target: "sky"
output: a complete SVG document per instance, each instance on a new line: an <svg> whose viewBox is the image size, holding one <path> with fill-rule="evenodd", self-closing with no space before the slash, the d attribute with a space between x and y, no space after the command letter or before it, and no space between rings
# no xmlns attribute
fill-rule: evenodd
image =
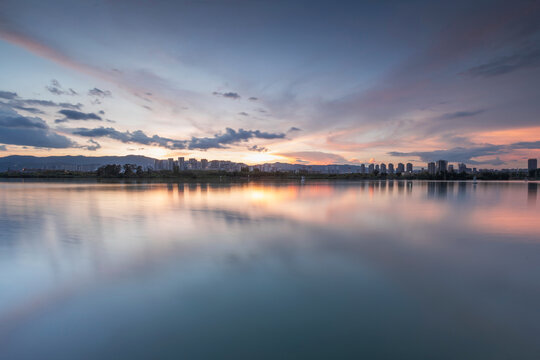
<svg viewBox="0 0 540 360"><path fill-rule="evenodd" d="M1 0L0 11L0 155L144 155L157 158L186 157L229 160L251 164L277 161L307 164L346 164L411 162L416 166L442 159L484 168L524 168L527 158L540 158L540 1L399 1L237 0L143 1Z"/></svg>

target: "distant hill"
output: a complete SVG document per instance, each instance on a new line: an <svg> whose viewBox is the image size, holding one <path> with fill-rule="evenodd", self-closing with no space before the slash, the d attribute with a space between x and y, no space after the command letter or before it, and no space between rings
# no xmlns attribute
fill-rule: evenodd
<svg viewBox="0 0 540 360"><path fill-rule="evenodd" d="M104 156L98 157L76 156L57 156L41 157L13 155L0 158L0 171L28 169L81 170L90 171L100 166L110 164L135 164L138 166L146 167L154 165L154 158L143 156L134 155L122 156Z"/></svg>

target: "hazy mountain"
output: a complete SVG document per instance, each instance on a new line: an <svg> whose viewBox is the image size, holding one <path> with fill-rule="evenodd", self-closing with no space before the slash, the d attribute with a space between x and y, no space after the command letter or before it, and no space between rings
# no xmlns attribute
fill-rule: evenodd
<svg viewBox="0 0 540 360"><path fill-rule="evenodd" d="M97 157L75 156L57 156L41 157L13 155L0 158L0 171L15 170L19 170L24 168L37 169L67 169L74 170L81 166L83 170L88 170L94 167L110 164L134 164L145 167L154 165L154 159L144 156L133 155L123 156L105 156Z"/></svg>

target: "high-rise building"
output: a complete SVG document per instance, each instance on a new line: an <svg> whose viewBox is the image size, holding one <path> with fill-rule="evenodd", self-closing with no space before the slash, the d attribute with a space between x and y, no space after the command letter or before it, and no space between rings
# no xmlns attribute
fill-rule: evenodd
<svg viewBox="0 0 540 360"><path fill-rule="evenodd" d="M383 163L380 165L380 169L381 173L385 174L387 173L386 164Z"/></svg>
<svg viewBox="0 0 540 360"><path fill-rule="evenodd" d="M397 167L397 171L395 172L399 173L403 173L404 171L404 164L402 163L398 163Z"/></svg>
<svg viewBox="0 0 540 360"><path fill-rule="evenodd" d="M407 173L412 173L413 171L413 167L412 163L407 163L406 165L406 169Z"/></svg>
<svg viewBox="0 0 540 360"><path fill-rule="evenodd" d="M201 168L202 170L206 170L208 165L208 160L206 159L201 159Z"/></svg>
<svg viewBox="0 0 540 360"><path fill-rule="evenodd" d="M448 171L449 173L453 173L454 171L454 165L448 165Z"/></svg>
<svg viewBox="0 0 540 360"><path fill-rule="evenodd" d="M380 167L379 164L376 164L375 166L375 170L379 172L380 171Z"/></svg>
<svg viewBox="0 0 540 360"><path fill-rule="evenodd" d="M178 157L178 163L179 169L180 171L185 170L185 161L184 157Z"/></svg>
<svg viewBox="0 0 540 360"><path fill-rule="evenodd" d="M391 163L389 163L388 166L388 172L389 174L393 174L394 172L394 165Z"/></svg>
<svg viewBox="0 0 540 360"><path fill-rule="evenodd" d="M533 171L537 170L537 159L528 159L528 169L529 171Z"/></svg>
<svg viewBox="0 0 540 360"><path fill-rule="evenodd" d="M370 163L372 164L369 164L368 169L368 173L371 174L374 172L374 164Z"/></svg>
<svg viewBox="0 0 540 360"><path fill-rule="evenodd" d="M191 170L195 170L198 169L198 161L194 158L190 158L189 161L189 166Z"/></svg>
<svg viewBox="0 0 540 360"><path fill-rule="evenodd" d="M436 172L439 173L447 172L447 168L448 162L445 160L438 160L436 164Z"/></svg>
<svg viewBox="0 0 540 360"><path fill-rule="evenodd" d="M365 164L361 164L360 167L360 173L364 174L366 171Z"/></svg>
<svg viewBox="0 0 540 360"><path fill-rule="evenodd" d="M465 163L459 163L458 168L459 172L462 173L466 173L467 171L467 167Z"/></svg>
<svg viewBox="0 0 540 360"><path fill-rule="evenodd" d="M174 168L174 159L172 158L168 158L167 169L168 170L173 170Z"/></svg>
<svg viewBox="0 0 540 360"><path fill-rule="evenodd" d="M427 168L428 166L428 173L431 175L435 175L436 173L436 166L435 162L429 162Z"/></svg>

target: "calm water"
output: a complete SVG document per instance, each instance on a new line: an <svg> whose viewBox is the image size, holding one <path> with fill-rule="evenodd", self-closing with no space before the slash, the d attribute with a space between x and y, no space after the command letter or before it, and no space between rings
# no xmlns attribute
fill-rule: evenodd
<svg viewBox="0 0 540 360"><path fill-rule="evenodd" d="M540 359L540 199L538 183L493 183L395 182L254 184L101 184L38 182L0 182L0 359L468 359Z"/></svg>

